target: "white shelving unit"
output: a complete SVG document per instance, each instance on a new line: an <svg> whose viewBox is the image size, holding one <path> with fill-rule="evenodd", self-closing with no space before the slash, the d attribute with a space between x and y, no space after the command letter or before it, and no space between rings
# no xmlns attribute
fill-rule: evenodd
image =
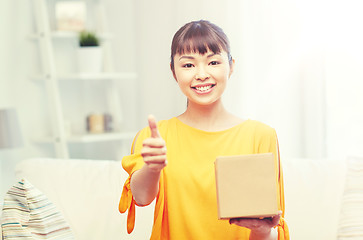
<svg viewBox="0 0 363 240"><path fill-rule="evenodd" d="M55 156L61 158L71 158L68 144L77 143L85 143L126 140L132 139L135 135L135 132L123 132L117 129L113 132L94 134L81 133L71 134L68 133L66 123L64 116L64 109L68 107L63 104L61 96L61 85L67 83L72 82L81 82L84 84L104 81L107 91L105 95L108 106L104 108L112 109L111 113L114 125L118 124L122 118L119 95L119 91L113 85L118 81L129 81L138 79L136 73L132 72L120 72L114 71L112 56L112 51L110 41L113 36L107 29L106 23L103 10L102 0L78 0L87 2L87 8L93 7L95 11L91 11L98 16L93 19L97 19L97 33L100 38L104 54L104 71L99 73L77 73L79 72L64 73L58 71L55 56L55 41L78 42L78 32L57 31L50 25L51 17L50 8L49 4L58 0L32 0L36 28L36 32L28 36L32 40L38 42L39 46L40 57L42 64L42 71L41 73L31 77L31 79L42 82L47 92L52 122L52 136L45 136L35 140L40 143L53 143L55 148ZM86 122L86 116L79 116L85 120Z"/></svg>
<svg viewBox="0 0 363 240"><path fill-rule="evenodd" d="M111 133L90 134L86 134L80 135L82 134L77 134L69 136L66 137L66 141L69 143L85 143L98 142L102 142L120 140L127 140L132 138L136 136L134 132L109 132ZM56 138L49 137L46 137L42 138L36 139L37 142L42 143L52 143L56 141Z"/></svg>
<svg viewBox="0 0 363 240"><path fill-rule="evenodd" d="M77 73L65 75L60 75L57 77L58 81L65 81L69 80L72 81L93 80L105 81L106 80L135 80L137 77L136 73L130 72L129 73L125 72L109 72L105 73L96 74L84 73ZM47 80L47 75L39 75L30 77L34 80L43 81Z"/></svg>

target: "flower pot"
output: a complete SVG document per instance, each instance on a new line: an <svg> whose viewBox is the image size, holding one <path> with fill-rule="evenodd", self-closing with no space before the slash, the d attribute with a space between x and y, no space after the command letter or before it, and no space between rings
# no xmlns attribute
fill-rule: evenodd
<svg viewBox="0 0 363 240"><path fill-rule="evenodd" d="M93 46L91 47L79 47L77 52L78 68L79 73L99 73L102 71L103 65L103 59L102 48L99 46Z"/></svg>

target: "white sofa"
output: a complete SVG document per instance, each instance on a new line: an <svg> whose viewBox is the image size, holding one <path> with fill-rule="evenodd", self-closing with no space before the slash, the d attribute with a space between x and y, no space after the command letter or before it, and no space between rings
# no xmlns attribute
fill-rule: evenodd
<svg viewBox="0 0 363 240"><path fill-rule="evenodd" d="M134 231L130 236L126 231L126 214L121 215L118 211L118 204L126 174L118 161L98 160L88 160L36 159L28 159L19 163L16 167L16 174L19 179L26 178L49 198L58 208L70 225L77 240L108 239L112 240L123 239L144 240L149 239L153 218L153 204L147 207L136 209L136 223ZM285 187L286 217L292 240L330 240L337 239L337 232L341 207L341 201L345 185L346 165L344 161L336 161L305 159L283 160Z"/></svg>

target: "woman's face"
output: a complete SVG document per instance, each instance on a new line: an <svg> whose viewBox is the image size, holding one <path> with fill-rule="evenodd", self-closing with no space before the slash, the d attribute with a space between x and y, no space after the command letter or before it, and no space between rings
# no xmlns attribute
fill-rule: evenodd
<svg viewBox="0 0 363 240"><path fill-rule="evenodd" d="M181 91L185 94L189 101L189 104L208 105L215 103L219 101L226 87L227 81L232 73L234 62L234 60L230 66L227 53L223 50L221 53L215 54L209 51L203 55L196 53L175 54L174 59L174 76L179 85Z"/></svg>

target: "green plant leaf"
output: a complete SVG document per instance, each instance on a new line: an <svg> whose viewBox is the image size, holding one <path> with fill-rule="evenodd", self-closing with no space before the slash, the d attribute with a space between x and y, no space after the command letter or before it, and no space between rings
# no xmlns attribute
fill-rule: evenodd
<svg viewBox="0 0 363 240"><path fill-rule="evenodd" d="M99 39L95 33L94 32L86 31L81 31L79 35L79 44L81 47L94 46L99 46Z"/></svg>

